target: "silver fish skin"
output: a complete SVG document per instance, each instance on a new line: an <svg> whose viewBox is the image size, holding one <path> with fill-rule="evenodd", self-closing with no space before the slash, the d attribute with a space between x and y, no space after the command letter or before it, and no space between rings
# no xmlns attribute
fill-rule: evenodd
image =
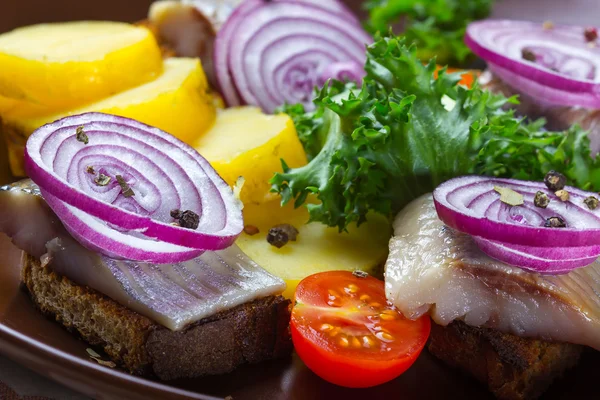
<svg viewBox="0 0 600 400"><path fill-rule="evenodd" d="M258 298L279 294L285 290L285 283L280 279L268 273L254 262L235 245L223 250L204 253L196 259L176 264L155 264L111 259L83 247L69 235L46 205L37 188L31 181L27 180L0 188L0 231L10 236L17 247L38 258L56 272L79 284L90 287L131 309L172 330L179 330L196 321Z"/></svg>
<svg viewBox="0 0 600 400"><path fill-rule="evenodd" d="M394 235L390 241L390 253L385 268L385 286L387 298L408 317L416 318L428 313L436 323L445 326L455 320L461 320L471 326L482 326L523 337L530 337L585 345L600 350L600 265L598 261L591 265L563 275L541 275L510 266L487 256L479 249L470 236L456 231L444 225L437 216L431 193L414 201L398 214L394 223Z"/></svg>
<svg viewBox="0 0 600 400"><path fill-rule="evenodd" d="M37 186L29 180L25 180L0 187L0 231L9 236L15 246L38 258L47 252L45 243L55 237L63 236L67 234L62 224L43 199Z"/></svg>
<svg viewBox="0 0 600 400"><path fill-rule="evenodd" d="M547 128L552 130L561 131L566 130L577 123L583 129L589 131L591 153L595 155L600 152L600 110L574 106L564 106L546 103L514 88L494 74L491 70L486 70L482 74L479 80L483 88L489 90L494 93L501 94L507 97L519 95L519 104L515 106L518 114L533 119L545 118L547 122Z"/></svg>

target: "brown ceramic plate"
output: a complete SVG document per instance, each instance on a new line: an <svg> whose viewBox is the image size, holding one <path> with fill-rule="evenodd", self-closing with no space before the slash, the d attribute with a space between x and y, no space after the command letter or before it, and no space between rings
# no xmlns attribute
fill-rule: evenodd
<svg viewBox="0 0 600 400"><path fill-rule="evenodd" d="M390 399L394 398L411 399L492 399L486 389L473 380L447 367L425 351L412 368L399 378L387 384L372 389L350 390L331 385L312 374L297 357L242 368L229 375L164 383L137 378L118 370L100 366L88 358L86 351L87 345L56 323L40 315L19 285L19 253L4 236L0 234L0 353L66 386L96 399L202 399L221 398L230 395L235 399ZM106 0L98 2L71 0L21 0L6 2L0 15L0 33L21 25L40 22L78 19L107 19L132 21L144 18L150 0ZM600 14L595 0L497 0L496 15L535 20L552 19L559 22L574 23L593 23ZM571 371L548 391L545 399L589 398L596 388L596 381L600 376L600 356L596 353L587 353L578 368ZM5 151L0 144L0 185L10 180L7 170ZM359 0L346 0L355 9L359 9Z"/></svg>
<svg viewBox="0 0 600 400"><path fill-rule="evenodd" d="M327 383L314 375L297 357L245 367L231 374L216 377L170 382L166 384L134 377L118 370L100 366L89 359L86 350L89 346L56 323L39 314L26 294L21 288L19 278L19 253L4 235L0 236L0 353L47 377L93 398L106 399L202 399L222 398L231 394L235 400L248 399L366 399L387 399L400 397L405 400L418 399L492 399L487 390L475 381L444 365L425 351L412 368L399 378L384 385L372 389L356 390L345 389ZM589 398L585 395L595 389L599 373L600 357L596 354L586 354L582 364L557 383L548 392L547 399Z"/></svg>

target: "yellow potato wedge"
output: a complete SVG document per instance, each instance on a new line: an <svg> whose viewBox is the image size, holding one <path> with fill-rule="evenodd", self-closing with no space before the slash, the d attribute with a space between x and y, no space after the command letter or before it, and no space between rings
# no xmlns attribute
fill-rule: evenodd
<svg viewBox="0 0 600 400"><path fill-rule="evenodd" d="M148 29L118 22L84 21L64 23L43 24L20 28L4 34L0 35L0 96L36 104L54 109L78 106L110 96L154 79L162 70L161 52L154 36Z"/></svg>
<svg viewBox="0 0 600 400"><path fill-rule="evenodd" d="M23 176L22 163L23 146L28 136L38 127L66 116L92 111L101 112L132 118L147 124L160 128L186 142L191 143L213 125L216 115L215 105L208 88L205 75L198 60L189 58L171 58L164 61L164 72L155 80L98 102L62 113L31 117L29 111L18 108L3 115L3 131L8 140L9 152L11 156L11 169L16 176Z"/></svg>
<svg viewBox="0 0 600 400"><path fill-rule="evenodd" d="M266 115L257 107L238 107L219 111L215 124L212 128L199 138L194 147L207 159L228 184L233 185L238 177L242 176L245 180L240 196L241 200L246 204L253 203L258 204L275 199L276 195L270 192L269 180L276 172L281 171L281 158L285 159L290 167L298 167L307 163L306 155L299 140L292 120L286 115Z"/></svg>
<svg viewBox="0 0 600 400"><path fill-rule="evenodd" d="M244 218L247 229L251 227L258 228L259 232L253 235L243 233L236 242L243 251L261 266L271 273L285 280L287 287L284 296L291 298L298 283L304 278L315 273L333 270L361 270L377 276L381 274L388 252L388 243L391 233L391 223L382 216L373 214L368 216L368 221L357 228L353 226L349 228L349 233L339 233L337 228L329 228L319 223L308 224L308 211L304 206L295 210L291 204L281 208L277 201L260 205L251 204L244 208ZM266 237L270 228L281 223L291 224L299 231L296 241L291 241L279 249L268 243Z"/></svg>

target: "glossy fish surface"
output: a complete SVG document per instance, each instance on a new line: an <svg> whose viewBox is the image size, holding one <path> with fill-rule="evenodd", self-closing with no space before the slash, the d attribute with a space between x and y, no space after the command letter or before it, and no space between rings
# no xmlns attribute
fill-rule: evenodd
<svg viewBox="0 0 600 400"><path fill-rule="evenodd" d="M204 253L195 259L175 264L154 264L112 259L84 248L68 234L46 205L37 188L31 181L27 180L0 188L0 231L8 235L17 247L40 259L43 264L48 266L58 273L81 285L88 286L106 295L121 304L172 330L179 330L191 323L258 298L281 293L285 288L285 282L267 272L250 259L235 245L223 250Z"/></svg>
<svg viewBox="0 0 600 400"><path fill-rule="evenodd" d="M483 326L524 337L529 337L587 345L600 351L600 265L598 261L591 265L562 275L541 275L508 265L487 256L479 249L470 236L446 227L437 217L431 193L414 201L398 214L394 223L394 235L390 242L390 254L386 263L385 278L386 294L389 300L407 316L414 319L428 312L435 322L445 326L455 320L461 320L472 326Z"/></svg>

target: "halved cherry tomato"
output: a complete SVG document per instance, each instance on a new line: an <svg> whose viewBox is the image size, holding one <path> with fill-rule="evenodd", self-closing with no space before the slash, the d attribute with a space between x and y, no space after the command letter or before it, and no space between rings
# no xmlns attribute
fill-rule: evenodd
<svg viewBox="0 0 600 400"><path fill-rule="evenodd" d="M312 371L329 382L346 387L361 388L379 385L395 378L403 373L415 362L425 345L430 333L430 320L427 315L415 321L407 319L400 314L398 310L386 301L383 281L370 277L359 277L348 271L332 271L312 275L301 281L296 290L291 322L291 335L297 354Z"/></svg>

